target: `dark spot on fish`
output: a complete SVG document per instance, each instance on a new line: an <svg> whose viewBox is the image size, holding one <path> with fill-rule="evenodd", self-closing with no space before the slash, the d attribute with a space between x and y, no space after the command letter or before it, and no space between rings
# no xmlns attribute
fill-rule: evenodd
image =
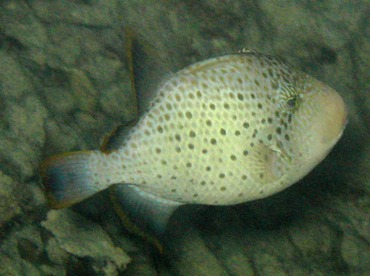
<svg viewBox="0 0 370 276"><path fill-rule="evenodd" d="M242 180L246 180L248 178L247 175L243 175L242 178Z"/></svg>
<svg viewBox="0 0 370 276"><path fill-rule="evenodd" d="M156 148L156 153L159 153L157 154L161 153L161 149L160 148Z"/></svg>
<svg viewBox="0 0 370 276"><path fill-rule="evenodd" d="M217 140L215 138L211 138L210 140L211 144L216 145L217 144Z"/></svg>
<svg viewBox="0 0 370 276"><path fill-rule="evenodd" d="M210 120L206 120L206 125L208 126L212 126L212 122Z"/></svg>
<svg viewBox="0 0 370 276"><path fill-rule="evenodd" d="M205 154L209 151L207 149L203 149L202 152L204 154Z"/></svg>
<svg viewBox="0 0 370 276"><path fill-rule="evenodd" d="M221 191L225 191L226 189L225 185L224 187L223 185L220 189Z"/></svg>
<svg viewBox="0 0 370 276"><path fill-rule="evenodd" d="M230 108L229 104L225 103L224 106L225 109L229 109Z"/></svg>
<svg viewBox="0 0 370 276"><path fill-rule="evenodd" d="M215 105L211 103L209 106L211 110L215 110Z"/></svg>
<svg viewBox="0 0 370 276"><path fill-rule="evenodd" d="M230 155L230 159L234 161L237 159L235 155Z"/></svg>
<svg viewBox="0 0 370 276"><path fill-rule="evenodd" d="M255 99L255 94L252 93L251 96L252 99Z"/></svg>
<svg viewBox="0 0 370 276"><path fill-rule="evenodd" d="M258 103L257 106L259 109L262 109L262 104L260 103Z"/></svg>
<svg viewBox="0 0 370 276"><path fill-rule="evenodd" d="M167 110L172 110L172 105L170 103L166 103L166 106Z"/></svg>
<svg viewBox="0 0 370 276"><path fill-rule="evenodd" d="M190 143L188 145L189 150L190 149L194 149L194 145Z"/></svg>
<svg viewBox="0 0 370 276"><path fill-rule="evenodd" d="M196 137L196 133L195 132L191 130L189 133L189 136L192 138Z"/></svg>
<svg viewBox="0 0 370 276"><path fill-rule="evenodd" d="M235 133L236 136L239 136L241 134L239 130L236 130Z"/></svg>
<svg viewBox="0 0 370 276"><path fill-rule="evenodd" d="M181 136L179 134L175 134L175 140L179 141L180 143L181 139Z"/></svg>
<svg viewBox="0 0 370 276"><path fill-rule="evenodd" d="M191 119L192 117L192 113L189 111L188 111L185 113L186 117L186 118Z"/></svg>
<svg viewBox="0 0 370 276"><path fill-rule="evenodd" d="M206 168L206 171L210 171L211 169L210 165L209 167L208 165Z"/></svg>
<svg viewBox="0 0 370 276"><path fill-rule="evenodd" d="M175 189L171 189L171 192L175 193L177 190Z"/></svg>
<svg viewBox="0 0 370 276"><path fill-rule="evenodd" d="M250 124L248 122L244 122L243 125L244 128L247 129L249 128Z"/></svg>
<svg viewBox="0 0 370 276"><path fill-rule="evenodd" d="M163 133L163 129L160 125L159 127L158 125L157 130L159 133Z"/></svg>
<svg viewBox="0 0 370 276"><path fill-rule="evenodd" d="M186 165L186 167L190 168L191 166L192 168L192 163L191 162L187 162Z"/></svg>
<svg viewBox="0 0 370 276"><path fill-rule="evenodd" d="M237 96L240 101L242 101L244 98L244 96L240 93L238 93Z"/></svg>
<svg viewBox="0 0 370 276"><path fill-rule="evenodd" d="M258 133L258 130L256 129L254 129L252 137L255 138Z"/></svg>
<svg viewBox="0 0 370 276"><path fill-rule="evenodd" d="M267 121L269 121L267 122L271 124L273 121L273 119L269 117Z"/></svg>
<svg viewBox="0 0 370 276"><path fill-rule="evenodd" d="M206 185L206 181L202 181L199 183L203 186Z"/></svg>
<svg viewBox="0 0 370 276"><path fill-rule="evenodd" d="M272 134L268 134L267 137L267 138L269 141L272 140Z"/></svg>
<svg viewBox="0 0 370 276"><path fill-rule="evenodd" d="M243 153L244 156L247 156L249 154L248 150L244 150Z"/></svg>
<svg viewBox="0 0 370 276"><path fill-rule="evenodd" d="M288 117L288 123L291 123L292 119L292 114L289 114Z"/></svg>
<svg viewBox="0 0 370 276"><path fill-rule="evenodd" d="M286 135L284 136L287 141L291 140L290 139L289 135L288 134L284 134Z"/></svg>
<svg viewBox="0 0 370 276"><path fill-rule="evenodd" d="M268 73L270 77L273 77L273 72L271 68L268 68Z"/></svg>
<svg viewBox="0 0 370 276"><path fill-rule="evenodd" d="M276 133L280 135L281 133L282 132L280 127L277 127L276 129Z"/></svg>
<svg viewBox="0 0 370 276"><path fill-rule="evenodd" d="M226 135L226 130L222 128L220 130L220 134L222 135Z"/></svg>

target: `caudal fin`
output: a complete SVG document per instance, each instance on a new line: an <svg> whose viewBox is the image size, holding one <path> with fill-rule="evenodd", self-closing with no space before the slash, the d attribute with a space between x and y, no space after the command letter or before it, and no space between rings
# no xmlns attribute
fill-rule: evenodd
<svg viewBox="0 0 370 276"><path fill-rule="evenodd" d="M50 207L54 209L58 209L68 207L81 201L91 196L99 191L97 185L94 185L92 178L92 174L89 168L89 160L94 152L90 151L74 152L51 157L44 162L41 167L41 175L43 179L43 183L45 190L47 199Z"/></svg>

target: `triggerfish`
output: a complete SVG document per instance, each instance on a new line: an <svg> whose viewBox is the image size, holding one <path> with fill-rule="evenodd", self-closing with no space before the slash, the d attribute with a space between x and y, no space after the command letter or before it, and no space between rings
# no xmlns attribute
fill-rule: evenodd
<svg viewBox="0 0 370 276"><path fill-rule="evenodd" d="M113 185L118 199L128 216L138 225L159 234L164 232L170 216L180 206L186 204L231 205L268 197L291 186L311 171L318 163L324 159L341 136L347 121L347 109L340 95L330 87L305 73L298 71L278 58L248 50L243 50L237 53L208 59L189 66L172 75L158 87L155 96L134 126L119 128L104 147L99 150L74 152L51 157L42 165L42 176L48 202L51 207L56 209L71 206Z"/></svg>

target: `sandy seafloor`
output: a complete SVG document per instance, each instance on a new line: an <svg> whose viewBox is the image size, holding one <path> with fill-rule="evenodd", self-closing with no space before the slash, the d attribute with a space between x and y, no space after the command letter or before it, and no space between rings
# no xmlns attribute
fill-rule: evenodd
<svg viewBox="0 0 370 276"><path fill-rule="evenodd" d="M128 1L78 0L72 1L12 0L0 2L0 275L370 275L370 229L369 225L370 181L370 48L369 1L210 1ZM138 73L149 87L166 75L196 61L236 51L244 47L283 57L294 66L329 84L341 94L348 106L349 123L343 137L328 157L304 179L283 192L263 200L230 207L213 207L193 206L181 208L171 219L165 252L160 256L148 243L128 233L122 226L109 201L108 193L104 192L70 209L53 212L47 208L38 171L39 164L47 156L66 151L98 148L105 134L114 127L135 118L135 98L131 90L125 47L126 35L129 27L137 42Z"/></svg>

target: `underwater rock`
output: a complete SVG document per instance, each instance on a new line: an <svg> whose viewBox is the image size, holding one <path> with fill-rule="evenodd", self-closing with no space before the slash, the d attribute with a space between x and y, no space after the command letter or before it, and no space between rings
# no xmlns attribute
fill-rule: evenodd
<svg viewBox="0 0 370 276"><path fill-rule="evenodd" d="M12 178L4 174L4 173L0 171L0 207L0 227L5 223L8 221L21 213L21 209L16 199L16 193L15 184L12 179Z"/></svg>
<svg viewBox="0 0 370 276"><path fill-rule="evenodd" d="M60 211L48 211L47 219L40 224L52 233L53 237L49 239L47 247L47 252L50 259L54 262L61 265L68 263L66 253L71 254L80 260L80 266L84 266L84 260L92 259L95 261L90 264L93 267L83 268L88 271L90 269L96 273L103 273L107 275L112 275L124 270L130 259L123 250L115 246L106 232L97 224L70 210L64 210ZM76 268L79 265L75 264ZM59 252L63 250L66 252Z"/></svg>
<svg viewBox="0 0 370 276"><path fill-rule="evenodd" d="M0 249L0 275L46 275L44 274L53 275L63 275L63 268L54 266L50 266L45 264L46 259L44 255L44 245L42 240L42 236L40 232L40 228L36 226L31 226L24 226L10 233L8 237L1 242Z"/></svg>

